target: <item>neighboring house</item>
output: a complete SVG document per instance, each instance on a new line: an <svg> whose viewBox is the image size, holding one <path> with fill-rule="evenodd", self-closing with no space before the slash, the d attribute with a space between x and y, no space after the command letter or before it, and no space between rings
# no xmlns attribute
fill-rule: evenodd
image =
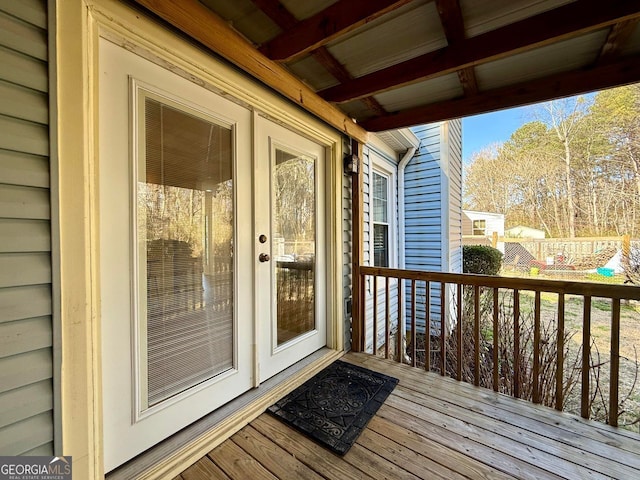
<svg viewBox="0 0 640 480"><path fill-rule="evenodd" d="M492 246L495 238L504 237L505 230L504 227L504 215L490 212L483 212L468 210L462 210L462 223L463 241L464 245L483 245ZM496 245L497 249L504 253L504 242L498 241Z"/></svg>
<svg viewBox="0 0 640 480"><path fill-rule="evenodd" d="M499 237L504 237L505 233L504 222L504 214L466 210L462 210L462 227L464 236L476 236L487 237L491 238L495 233Z"/></svg>
<svg viewBox="0 0 640 480"><path fill-rule="evenodd" d="M70 455L76 479L128 478L172 478L316 372L359 345L362 316L361 266L366 260L410 268L455 269L459 262L459 150L454 141L459 121L413 130L421 146L404 166L404 194L400 194L398 158L416 141L408 133L400 148L369 139L370 133L404 128L545 99L634 81L636 53L619 66L615 48L592 66L603 44L565 38L584 34L607 40L599 31L616 21L614 10L575 26L543 2L490 2L465 14L446 9L468 28L445 27L433 2L329 2L321 0L282 3L210 0L9 0L0 2L0 455ZM560 22L550 34L536 27L550 10ZM515 21L524 21L535 35L514 38ZM580 73L579 87L557 75ZM621 11L621 21L633 13L628 5ZM640 40L631 34L634 53Z"/></svg>
<svg viewBox="0 0 640 480"><path fill-rule="evenodd" d="M521 225L519 225L505 230L504 236L508 238L521 238L542 239L546 238L545 231Z"/></svg>

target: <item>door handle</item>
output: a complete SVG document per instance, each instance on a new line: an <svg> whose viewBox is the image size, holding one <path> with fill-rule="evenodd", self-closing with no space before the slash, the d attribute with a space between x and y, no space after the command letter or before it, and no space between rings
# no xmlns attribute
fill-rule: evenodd
<svg viewBox="0 0 640 480"><path fill-rule="evenodd" d="M270 261L270 257L269 255L265 253L261 253L259 256L259 261L264 263Z"/></svg>

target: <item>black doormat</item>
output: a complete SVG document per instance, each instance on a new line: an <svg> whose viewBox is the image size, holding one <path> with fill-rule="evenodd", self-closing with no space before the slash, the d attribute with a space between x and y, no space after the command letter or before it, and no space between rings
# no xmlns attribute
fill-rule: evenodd
<svg viewBox="0 0 640 480"><path fill-rule="evenodd" d="M270 413L336 453L343 455L349 450L367 424L398 383L398 379L338 360L327 367L268 409Z"/></svg>

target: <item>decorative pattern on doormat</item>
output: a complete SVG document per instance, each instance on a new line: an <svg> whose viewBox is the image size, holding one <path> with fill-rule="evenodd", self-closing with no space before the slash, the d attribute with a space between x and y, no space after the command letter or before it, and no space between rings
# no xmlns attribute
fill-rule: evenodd
<svg viewBox="0 0 640 480"><path fill-rule="evenodd" d="M330 365L268 409L270 413L341 456L346 453L398 383L398 379L338 360Z"/></svg>

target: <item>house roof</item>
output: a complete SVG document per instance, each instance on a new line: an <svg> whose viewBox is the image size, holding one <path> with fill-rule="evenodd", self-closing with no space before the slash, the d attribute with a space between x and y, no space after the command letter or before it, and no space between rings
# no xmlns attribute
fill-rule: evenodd
<svg viewBox="0 0 640 480"><path fill-rule="evenodd" d="M633 0L307 0L180 0L135 0L320 117L333 115L333 107L369 131L381 131L474 114L640 81L640 2ZM242 36L252 51L229 47L209 41L226 27ZM298 80L292 91L259 71L263 67L279 76ZM340 125L340 119L329 119L329 123ZM322 100L333 104L324 110ZM247 68L246 61L258 63ZM228 42L237 40L227 35Z"/></svg>

